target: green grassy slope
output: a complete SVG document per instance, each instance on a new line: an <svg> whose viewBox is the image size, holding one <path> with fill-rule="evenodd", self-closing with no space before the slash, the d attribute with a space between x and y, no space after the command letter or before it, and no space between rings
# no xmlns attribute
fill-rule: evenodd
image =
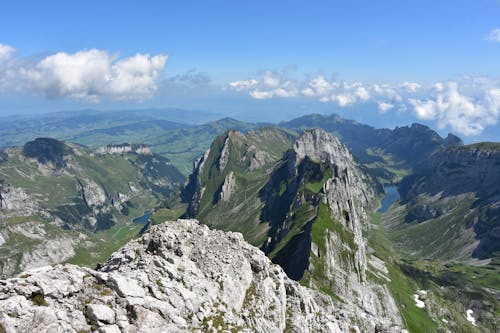
<svg viewBox="0 0 500 333"><path fill-rule="evenodd" d="M159 155L139 154L134 152L119 154L101 154L81 146L56 142L66 148L61 165L41 163L35 158L26 155L22 148L8 150L7 158L0 163L0 196L5 207L0 207L0 233L5 241L0 247L0 268L4 274L12 274L22 268L23 262L27 262L38 254L46 255L43 249L59 239L68 248L67 253L71 253L71 248L76 251L76 256L70 261L92 266L106 257L137 234L144 225L132 223L133 219L162 204L184 181L183 175L165 158ZM50 148L37 153L50 155ZM15 199L16 193L23 193L19 199ZM59 257L67 259L67 254Z"/></svg>

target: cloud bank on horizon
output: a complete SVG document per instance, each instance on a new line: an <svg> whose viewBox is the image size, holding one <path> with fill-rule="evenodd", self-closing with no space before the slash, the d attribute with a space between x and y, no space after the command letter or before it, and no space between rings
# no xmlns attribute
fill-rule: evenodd
<svg viewBox="0 0 500 333"><path fill-rule="evenodd" d="M480 135L487 127L496 125L500 116L500 79L490 77L472 76L464 76L458 79L428 84L408 81L397 84L353 82L340 80L324 75L304 75L299 78L292 76L285 70L266 70L251 78L235 81L216 87L222 93L246 94L256 100L267 100L280 98L312 99L345 107L374 103L381 114L389 112L411 112L417 119L435 122L440 129L449 128L458 133L467 136ZM0 94L11 92L27 92L53 99L71 99L94 103L104 100L129 101L142 101L153 98L160 88L173 89L176 85L215 88L209 76L196 73L166 77L164 73L168 58L167 54L152 55L139 53L130 57L120 57L107 51L96 49L81 50L73 53L59 52L41 57L16 57L16 49L10 45L0 44ZM493 29L486 39L500 42L500 29Z"/></svg>
<svg viewBox="0 0 500 333"><path fill-rule="evenodd" d="M297 80L289 77L281 72L266 70L258 77L228 83L226 89L239 93L245 92L255 99L290 98L314 98L325 103L333 103L341 107L345 107L368 102L375 102L380 113L385 113L391 110L400 111L412 111L417 119L435 121L440 129L448 127L461 134L468 136L481 134L485 128L496 124L500 115L500 80L487 77L475 77L465 76L459 79L445 82L438 82L428 85L412 82L404 82L397 84L351 82L329 79L323 75L318 75Z"/></svg>

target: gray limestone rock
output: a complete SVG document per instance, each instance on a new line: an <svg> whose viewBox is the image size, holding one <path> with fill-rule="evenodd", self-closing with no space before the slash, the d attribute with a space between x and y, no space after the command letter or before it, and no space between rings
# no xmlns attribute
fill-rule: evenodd
<svg viewBox="0 0 500 333"><path fill-rule="evenodd" d="M245 242L241 234L211 230L194 220L178 220L155 226L140 238L129 243L111 256L99 271L72 265L49 266L25 272L14 278L0 281L0 323L6 332L134 332L208 332L227 331L250 332L374 332L379 328L391 332L401 332L400 328L389 325L378 317L349 304L337 304L330 298L290 280L279 266L272 264L261 251Z"/></svg>

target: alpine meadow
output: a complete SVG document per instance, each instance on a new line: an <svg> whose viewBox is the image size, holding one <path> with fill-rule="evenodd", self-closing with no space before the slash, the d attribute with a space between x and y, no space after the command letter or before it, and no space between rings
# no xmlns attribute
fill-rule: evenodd
<svg viewBox="0 0 500 333"><path fill-rule="evenodd" d="M0 333L169 333L173 332L248 333L496 333L500 331L500 23L499 0L394 2L390 1L216 1L37 1L23 0L0 4Z"/></svg>

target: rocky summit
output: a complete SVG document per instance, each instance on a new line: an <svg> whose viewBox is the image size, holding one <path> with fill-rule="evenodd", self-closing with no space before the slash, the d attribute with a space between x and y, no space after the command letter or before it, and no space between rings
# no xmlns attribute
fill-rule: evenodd
<svg viewBox="0 0 500 333"><path fill-rule="evenodd" d="M178 220L154 226L140 238L130 242L111 256L107 262L96 270L70 265L49 266L25 272L14 278L0 281L0 332L11 332L221 332L403 332L399 327L392 327L375 316L347 302L337 302L288 278L282 269L273 263L257 248L246 243L240 233L211 230L195 220Z"/></svg>

